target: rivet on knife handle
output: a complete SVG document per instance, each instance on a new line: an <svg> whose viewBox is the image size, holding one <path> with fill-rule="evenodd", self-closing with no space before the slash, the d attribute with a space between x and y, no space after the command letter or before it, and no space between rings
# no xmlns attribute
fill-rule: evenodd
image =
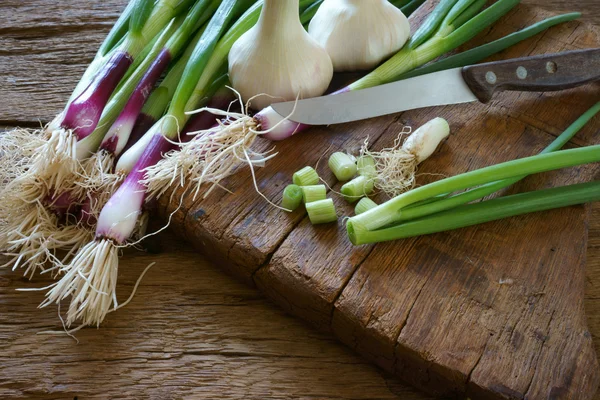
<svg viewBox="0 0 600 400"><path fill-rule="evenodd" d="M465 67L462 72L464 79L475 95L483 103L489 102L495 92L507 90L541 92L546 91L556 91L576 87L592 81L600 79L600 48L584 50L578 50L555 54L536 56L489 63Z"/></svg>

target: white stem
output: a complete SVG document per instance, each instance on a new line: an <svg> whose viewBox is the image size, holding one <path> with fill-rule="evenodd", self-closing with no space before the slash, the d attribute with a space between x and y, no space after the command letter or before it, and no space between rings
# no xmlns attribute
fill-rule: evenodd
<svg viewBox="0 0 600 400"><path fill-rule="evenodd" d="M442 118L435 118L422 126L409 136L403 144L403 149L412 154L417 158L417 162L420 163L431 156L443 139L444 139L449 135L450 131L448 122Z"/></svg>

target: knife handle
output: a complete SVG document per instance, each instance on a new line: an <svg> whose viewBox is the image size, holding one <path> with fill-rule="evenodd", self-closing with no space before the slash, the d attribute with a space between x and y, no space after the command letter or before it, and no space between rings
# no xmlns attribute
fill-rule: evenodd
<svg viewBox="0 0 600 400"><path fill-rule="evenodd" d="M576 87L595 80L600 79L600 48L580 50L493 62L470 66L463 68L462 73L465 81L478 99L484 103L489 102L495 92L506 90L535 92L556 91Z"/></svg>

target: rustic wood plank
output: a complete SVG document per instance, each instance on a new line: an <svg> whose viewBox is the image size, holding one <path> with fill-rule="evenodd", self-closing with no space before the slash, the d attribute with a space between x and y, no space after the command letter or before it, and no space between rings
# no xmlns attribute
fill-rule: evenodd
<svg viewBox="0 0 600 400"><path fill-rule="evenodd" d="M457 296L456 302L450 301L447 309L430 310L437 293L454 293L461 290L484 298L494 298L494 294L481 289L477 294L468 285L474 272L466 270L460 280L464 286L424 285L429 282L446 282L445 270L436 267L449 262L444 258L457 256L448 251L417 257L416 249L432 252L428 237L384 246L352 248L344 239L343 223L337 229L313 228L306 218L289 234L274 223L274 234L286 238L270 260L253 276L258 286L285 309L326 330L332 323L334 332L345 342L386 369L391 370L417 386L445 395L457 395L468 391L493 398L504 395L499 385L524 396L532 384L532 398L539 396L533 381L559 385L564 375L552 378L548 373L558 367L548 361L543 368L535 369L545 342L533 339L522 346L514 362L506 362L491 381L486 368L499 368L497 361L485 357L488 342L499 343L489 339L488 329L480 329L477 322L488 310L466 296ZM417 126L434 116L448 116L460 140L440 151L428 172L442 171L450 175L498 162L528 155L538 150L558 132L543 132L522 123L518 110L545 106L547 96L538 94L509 94L498 97L490 106L474 105L447 107L433 111L417 111L403 114L403 118L416 119L412 125ZM568 49L599 41L597 35L588 28L574 23L530 40L496 57L505 58ZM236 235L225 253L218 249L215 255L228 259L228 265L248 265L251 270L269 255L257 259L247 255L257 246L252 242L264 228L254 220L257 205L253 202L230 197L236 206L247 203L238 223L247 235ZM573 366L591 371L589 381L572 382L562 389L569 396L573 391L587 398L592 396L598 383L597 362L589 339L582 332L575 344L582 349ZM515 10L494 28L483 34L480 40L491 40L547 16L521 7ZM528 252L517 246L522 237L536 237L543 229L543 224L535 223L528 226L532 232L506 233L515 240L503 244L524 253L522 257L512 257L522 269L547 253L552 237L539 241L539 252ZM579 207L561 213L563 222L572 224L558 240L585 241L585 220ZM206 243L213 234L219 242L227 241L227 236L200 220L184 227L186 232L202 230L200 235L189 237L192 242ZM582 248L567 247L553 258L553 266L582 265ZM558 331L545 320L552 314L545 313L537 318L531 317L515 333L522 336L531 329L541 333L547 325L548 335ZM509 292L509 297L496 303L501 310L492 334L499 334L512 320L505 314L517 306L510 300L517 295ZM582 97L580 113L596 100L594 84L585 89L561 94L560 100L567 104L569 97ZM411 310L417 306L430 311L426 327L404 330L409 325ZM417 267L416 280L411 280L397 265L421 266L424 262L430 264L426 273ZM571 182L577 176L585 180L591 172L568 173L562 178L554 176L555 182ZM582 316L576 314L569 329L587 332ZM503 271L501 252L485 261ZM458 319L458 332L445 335L445 328L452 319ZM535 114L535 119L551 124L557 115ZM530 375L512 376L512 368L526 368L530 365ZM438 341L423 340L422 333L429 330L440 336ZM461 337L461 329L473 326L481 333ZM281 164L274 168L279 174L264 174L272 182L280 180ZM278 215L266 206L272 217L265 218L262 209L258 213L262 222L272 220ZM551 343L561 348L571 337L563 336ZM564 306L558 301L544 305L560 312ZM308 145L295 142L293 150L300 153ZM390 144L394 137L389 131L380 136ZM462 320L442 310L459 310ZM574 292L583 299L582 285L575 285ZM234 268L230 271L246 279L245 271ZM506 109L515 110L511 119L506 119ZM224 223L234 232L236 221ZM481 132L503 132L490 137ZM309 142L311 146L320 141L318 136ZM579 143L589 143L590 138L582 137ZM561 289L557 282L552 288L560 293ZM471 243L467 240L461 246L468 248ZM483 250L488 246L485 242L480 242ZM583 313L580 304L575 309ZM582 278L583 271L575 269Z"/></svg>
<svg viewBox="0 0 600 400"><path fill-rule="evenodd" d="M317 332L272 306L255 290L232 279L198 256L188 246L168 235L161 237L162 245L170 251L159 256L160 263L149 272L132 303L118 313L110 315L101 329L87 328L77 333L79 345L66 335L54 336L36 335L42 330L61 330L55 307L41 310L35 309L43 297L42 292L23 294L14 289L26 287L41 287L52 282L47 276L28 283L18 272L0 270L0 398L5 399L29 399L174 398L271 398L368 399L423 398L412 390L399 385L388 375L383 375L344 347L337 345L332 337ZM144 266L157 260L157 255L131 252L124 257L119 279L119 300L125 300Z"/></svg>
<svg viewBox="0 0 600 400"><path fill-rule="evenodd" d="M5 16L0 29L0 95L4 104L11 105L2 110L0 117L0 124L28 126L47 122L60 112L65 102L94 55L99 45L126 4L124 0L109 0L101 2L85 2L85 7L79 1L71 0L58 2L39 0L5 0L0 3L0 15Z"/></svg>
<svg viewBox="0 0 600 400"><path fill-rule="evenodd" d="M71 398L78 394L80 398L131 397L170 397L289 398L357 398L359 393L364 398L393 398L424 400L425 396L405 389L388 375L383 375L334 343L329 336L315 333L273 309L256 295L249 302L239 301L234 312L226 312L221 319L201 319L204 314L215 315L223 308L219 301L212 302L212 297L202 305L200 315L193 313L183 320L172 313L161 313L162 320L147 325L148 310L160 310L164 304L156 291L163 286L178 310L193 311L198 307L195 302L219 288L219 295L236 297L242 288L229 288L230 281L223 277L195 254L166 240L167 253L151 257L127 257L121 273L128 276L123 287L125 293L143 267L151 260L160 262L166 269L159 274L150 273L132 305L109 317L109 321L121 320L120 327L105 334L103 330L86 330L85 337L97 344L97 359L86 359L87 348L75 347L79 357L69 364L56 354L72 346L66 341L47 340L43 342L34 333L40 329L59 328L53 312L32 311L38 301L23 301L29 297L18 296L8 305L0 302L1 315L8 315L1 325L18 339L21 353L15 354L21 361L1 369L15 385L4 398ZM250 333L246 337L228 335L228 344L247 350L249 355L236 357L230 354L212 357L195 354L172 358L173 349L184 348L188 344L172 334L174 326L189 326L189 321L198 319L213 329L202 328L206 333L201 339L216 355L220 350L221 330L235 329ZM598 282L600 247L597 242L600 235L600 209L595 205L590 234L586 288L586 305L590 329L595 340L600 333ZM53 96L25 96L25 101L15 93L19 108L30 108L34 97L36 108L49 106L46 119L51 118L65 100L66 94L57 102ZM593 0L572 3L555 1L542 2L546 8L550 3L573 9L598 10L587 15L600 15L600 6ZM317 358L311 367L293 355L296 347L308 346L307 353ZM24 331L22 327L32 323L32 314L48 319L35 329ZM269 339L274 328L285 334L284 345ZM90 7L89 2L77 4L65 13L69 15ZM1 280L19 280L19 274L1 271ZM102 345L110 347L116 343L120 346L108 357L104 357ZM40 93L63 89L47 87L48 81L39 81ZM0 120L5 121L4 113L13 112L15 103L0 109ZM90 58L97 44L90 41L83 46ZM3 28L17 11L18 4L8 11L11 18L3 20ZM40 115L33 111L27 123L36 124ZM32 68L30 78L39 79L40 72ZM68 78L72 88L78 78L78 73ZM252 315L238 324L240 315ZM167 361L155 362L148 354ZM263 349L248 345L262 342ZM160 389L153 379L166 384ZM266 357L265 353L278 353L273 357ZM7 58L1 54L0 65ZM189 389L191 384L203 387ZM152 282L164 282L159 287ZM256 309L254 304L265 304ZM149 283L149 290L142 290ZM9 365L2 360L2 367Z"/></svg>

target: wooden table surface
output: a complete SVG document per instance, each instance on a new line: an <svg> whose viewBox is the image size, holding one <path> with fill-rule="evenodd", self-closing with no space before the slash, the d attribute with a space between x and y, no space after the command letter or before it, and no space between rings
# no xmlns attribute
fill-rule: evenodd
<svg viewBox="0 0 600 400"><path fill-rule="evenodd" d="M282 312L266 300L254 289L233 280L168 233L154 240L154 246L163 250L158 254L126 253L121 264L120 291L129 292L143 267L154 261L158 264L147 274L134 299L127 307L109 316L101 330L87 329L76 333L80 344L65 336L34 335L38 331L61 328L55 309L36 310L34 305L42 299L42 293L25 294L14 292L15 287L39 287L50 281L40 279L30 284L16 272L0 271L0 398L79 398L254 398L389 399L422 400L428 397L408 387L361 359L330 336L319 332ZM593 205L589 235L586 301L588 321L597 351L600 350L600 204ZM586 20L600 25L600 2L596 0L565 1L555 0L523 0L549 9L582 11ZM0 6L2 21L11 18L11 9ZM31 306L31 312L23 316L24 304ZM0 119L0 126L12 125L12 121ZM0 57L8 57L3 48L0 43ZM0 68L0 94L4 78ZM12 107L0 98L2 108ZM175 320L189 321L184 324L171 324Z"/></svg>

